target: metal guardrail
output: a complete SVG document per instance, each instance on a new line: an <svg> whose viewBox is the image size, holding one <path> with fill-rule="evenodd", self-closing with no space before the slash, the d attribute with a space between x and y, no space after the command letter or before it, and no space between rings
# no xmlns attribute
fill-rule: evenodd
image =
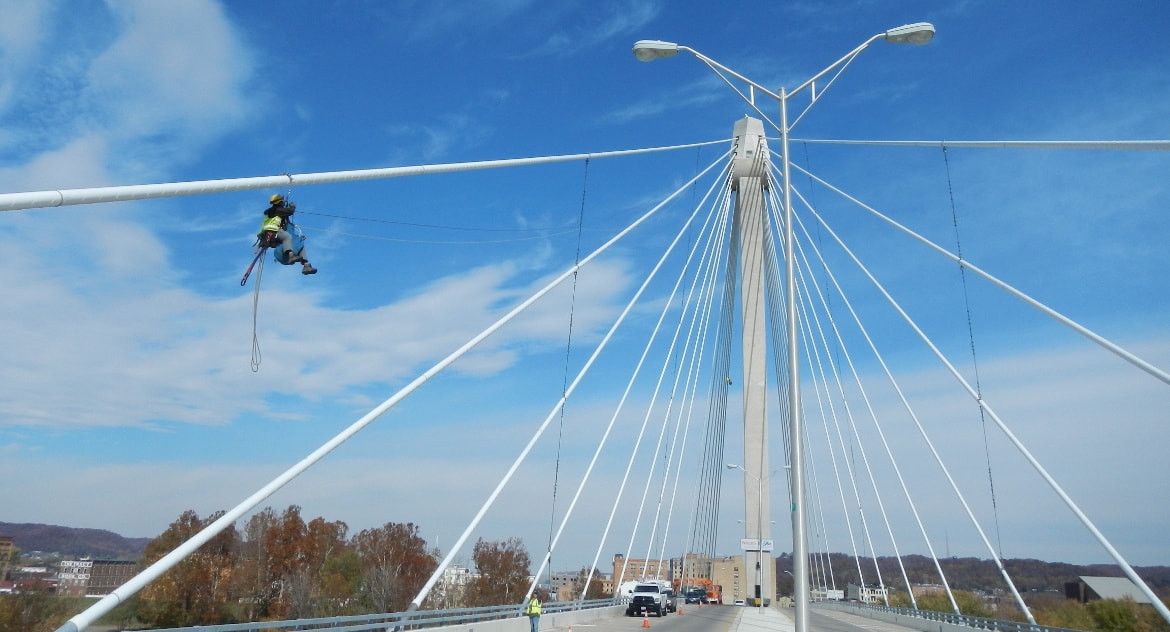
<svg viewBox="0 0 1170 632"><path fill-rule="evenodd" d="M863 611L876 612L937 622L941 622L968 628L1001 632L1083 632L1071 629L1031 624L1027 622L994 619L942 612L853 603L827 602L816 602L814 606L841 611Z"/></svg>
<svg viewBox="0 0 1170 632"><path fill-rule="evenodd" d="M317 618L157 629L156 632L286 632L328 630L332 632L360 632L387 631L396 632L444 626L463 625L470 623L512 618L522 616L523 605L507 605L443 610L421 610L410 612L357 615ZM580 602L547 602L542 605L542 615L615 606L615 601L610 598Z"/></svg>

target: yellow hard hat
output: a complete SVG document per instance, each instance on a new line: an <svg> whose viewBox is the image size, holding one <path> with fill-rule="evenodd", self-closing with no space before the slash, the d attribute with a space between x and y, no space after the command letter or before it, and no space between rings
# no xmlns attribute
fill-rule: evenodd
<svg viewBox="0 0 1170 632"><path fill-rule="evenodd" d="M284 200L283 196L279 194L275 194L270 197L270 204L277 204L283 202Z"/></svg>

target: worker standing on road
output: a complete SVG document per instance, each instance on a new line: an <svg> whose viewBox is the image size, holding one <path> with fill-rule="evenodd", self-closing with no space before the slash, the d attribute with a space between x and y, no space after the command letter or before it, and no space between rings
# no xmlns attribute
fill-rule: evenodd
<svg viewBox="0 0 1170 632"><path fill-rule="evenodd" d="M539 632L539 620L541 613L542 604L538 593L534 592L523 613L530 618L531 632Z"/></svg>

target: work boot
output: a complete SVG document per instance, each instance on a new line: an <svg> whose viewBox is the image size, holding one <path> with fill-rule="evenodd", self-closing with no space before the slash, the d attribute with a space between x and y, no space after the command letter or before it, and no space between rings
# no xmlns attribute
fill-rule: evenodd
<svg viewBox="0 0 1170 632"><path fill-rule="evenodd" d="M299 255L290 250L286 252L286 260L290 265L297 262L303 261L303 258Z"/></svg>
<svg viewBox="0 0 1170 632"><path fill-rule="evenodd" d="M309 262L305 261L303 265L302 270L302 275L311 275L317 273L317 269L311 266Z"/></svg>

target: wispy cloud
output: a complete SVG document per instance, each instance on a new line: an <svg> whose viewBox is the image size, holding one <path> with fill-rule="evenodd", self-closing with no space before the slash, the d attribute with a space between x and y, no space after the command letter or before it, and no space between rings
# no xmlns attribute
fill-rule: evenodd
<svg viewBox="0 0 1170 632"><path fill-rule="evenodd" d="M660 2L645 0L626 0L619 2L614 1L601 4L587 4L587 8L579 19L573 21L580 26L570 31L562 30L550 34L540 46L521 55L521 57L533 57L551 55L571 55L617 38L631 35L639 32L661 14Z"/></svg>

